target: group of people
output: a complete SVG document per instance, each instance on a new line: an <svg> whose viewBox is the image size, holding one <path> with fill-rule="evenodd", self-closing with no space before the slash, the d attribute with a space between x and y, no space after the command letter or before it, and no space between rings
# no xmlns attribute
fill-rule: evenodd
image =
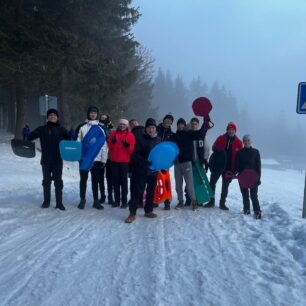
<svg viewBox="0 0 306 306"><path fill-rule="evenodd" d="M178 201L175 209L182 209L186 206L190 206L194 210L199 209L194 188L192 168L194 162L199 161L207 173L209 166L209 146L206 140L206 133L211 128L209 116L204 117L201 126L198 118L192 118L188 124L183 118L177 120L177 128L175 132L171 129L174 122L172 114L167 114L158 126L154 118L148 118L144 126L140 126L137 120L120 119L115 129L108 115L99 115L98 107L92 106L87 109L87 119L77 127L73 134L59 125L59 111L51 108L47 112L47 123L31 132L26 136L29 141L39 138L41 143L41 161L43 177L42 183L44 198L42 208L50 207L51 191L51 182L54 180L56 204L56 209L65 210L62 199L63 182L62 177L63 162L60 155L59 144L61 140L76 140L82 142L92 126L100 127L106 139L106 142L95 157L93 165L88 171L80 170L80 201L78 205L78 209L84 209L86 204L86 194L88 175L90 170L91 177L93 200L93 207L101 211L106 201L114 207L129 208L129 215L125 221L127 223L135 222L137 209L143 206L146 218L154 218L158 216L154 212L154 194L158 173L150 169L151 164L148 159L151 150L159 143L165 141L174 141L180 150L174 165L175 185ZM260 156L258 150L252 148L252 143L250 135L244 135L243 142L236 136L237 128L236 123L230 122L227 127L225 134L218 137L212 147L213 151L223 150L226 154L226 166L222 173L211 173L210 182L211 187L214 193L218 179L222 176L222 189L219 208L225 210L229 210L225 204L229 185L231 181L225 174L228 169L234 173L239 173L246 169L254 169L260 177ZM261 213L257 195L260 179L254 188L241 188L245 215L250 213L250 196L252 201L255 217L260 219ZM215 198L211 198L209 203L201 203L207 208L215 206ZM170 210L170 198L164 202L164 210ZM107 199L106 195L105 176L107 185ZM130 180L130 187L128 191L128 177ZM129 190L131 199L127 199ZM182 188L185 180L185 190ZM145 202L143 199L145 193Z"/></svg>

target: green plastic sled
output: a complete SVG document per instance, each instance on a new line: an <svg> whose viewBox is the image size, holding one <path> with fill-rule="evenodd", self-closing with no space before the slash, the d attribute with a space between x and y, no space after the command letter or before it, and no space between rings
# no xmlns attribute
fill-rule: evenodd
<svg viewBox="0 0 306 306"><path fill-rule="evenodd" d="M198 160L193 164L193 177L194 187L196 198L197 201L199 205L202 205L210 201L210 199L214 197L214 194L212 190L206 174L206 173L203 168L200 164Z"/></svg>

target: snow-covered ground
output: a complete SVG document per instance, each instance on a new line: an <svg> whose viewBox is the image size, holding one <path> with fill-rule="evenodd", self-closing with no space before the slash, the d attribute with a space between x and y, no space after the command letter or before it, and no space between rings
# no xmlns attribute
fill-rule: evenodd
<svg viewBox="0 0 306 306"><path fill-rule="evenodd" d="M263 213L263 220L257 220L242 214L242 203L237 181L231 183L228 201L229 213L217 209L204 209L194 212L189 209L164 211L160 208L155 209L159 218L151 220L143 218L143 211L139 209L136 223L124 224L129 210L112 208L107 204L102 212L92 208L91 187L89 182L86 210L77 210L79 177L76 164L68 163L64 167L64 203L67 209L63 212L53 208L41 209L42 197L41 174L39 155L33 159L22 159L12 154L9 144L0 142L0 305L195 305L295 305L306 305L306 220L301 219L304 173L295 171L280 171L263 169L259 196ZM220 189L218 185L217 196L219 200ZM171 205L177 203L175 197Z"/></svg>

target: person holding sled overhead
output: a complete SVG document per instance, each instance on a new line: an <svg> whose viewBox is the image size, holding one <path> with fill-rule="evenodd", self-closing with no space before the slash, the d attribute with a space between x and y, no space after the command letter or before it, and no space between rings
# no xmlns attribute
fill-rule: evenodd
<svg viewBox="0 0 306 306"><path fill-rule="evenodd" d="M178 198L178 203L175 208L180 209L184 208L183 193L183 180L185 180L187 192L191 200L192 209L194 210L198 209L194 187L193 183L193 179L192 164L194 149L193 141L200 139L204 139L209 128L210 118L208 116L204 118L204 121L200 129L196 131L186 130L186 121L182 118L178 119L177 124L177 131L171 138L178 146L179 150L179 154L174 166L175 178L176 186L176 190Z"/></svg>
<svg viewBox="0 0 306 306"><path fill-rule="evenodd" d="M108 150L106 142L101 148L98 153L94 159L94 163L90 170L80 170L80 201L78 207L81 210L85 208L86 200L86 194L88 175L89 171L91 172L91 176L93 199L93 208L100 210L104 209L103 205L100 204L99 199L99 186L100 172L101 168L104 168L107 160ZM98 116L99 111L97 107L93 106L90 106L87 111L87 120L83 123L78 126L76 130L77 134L77 141L83 142L85 138L90 129L95 126L100 128L101 131L105 138L103 126L99 123Z"/></svg>
<svg viewBox="0 0 306 306"><path fill-rule="evenodd" d="M165 141L169 141L173 135L174 134L172 130L171 129L171 125L173 124L174 118L171 114L168 114L164 116L162 123L160 123L157 127L157 133L162 142ZM164 209L166 210L170 210L170 200L168 199L163 203L165 204Z"/></svg>
<svg viewBox="0 0 306 306"><path fill-rule="evenodd" d="M212 147L213 153L210 159L209 164L211 172L210 180L210 184L213 191L215 194L216 184L222 174L222 188L220 201L219 208L223 210L227 210L229 209L225 204L229 186L232 180L225 175L227 171L234 172L235 168L235 161L237 152L242 149L243 145L241 140L236 136L237 129L237 125L233 122L229 122L226 129L226 133L218 137L214 143ZM204 208L210 208L215 206L215 198L212 198L209 203L204 206Z"/></svg>
<svg viewBox="0 0 306 306"><path fill-rule="evenodd" d="M54 181L56 204L56 209L65 210L62 200L63 181L62 179L63 161L60 154L59 144L61 140L69 140L70 138L68 131L59 125L59 112L55 109L49 109L47 112L47 123L44 125L37 128L28 135L28 140L31 141L38 138L40 139L41 149L41 162L43 177L42 185L43 189L44 200L41 206L43 208L47 208L50 206L51 194L51 182Z"/></svg>
<svg viewBox="0 0 306 306"><path fill-rule="evenodd" d="M111 162L111 169L113 180L115 201L112 205L112 207L116 207L120 206L120 199L121 201L121 208L127 208L128 181L128 172L130 157L134 150L135 140L133 133L129 131L128 127L129 121L125 119L120 119L118 123L116 131L112 131L107 141L109 146L109 158Z"/></svg>
<svg viewBox="0 0 306 306"><path fill-rule="evenodd" d="M258 180L254 186L250 188L243 188L239 183L243 201L243 211L246 215L250 214L250 196L251 198L254 214L254 219L261 219L261 211L258 199L258 186L260 185L261 169L261 163L260 154L258 150L252 147L252 141L251 136L247 134L243 136L243 140L244 148L237 152L236 158L235 173L241 174L245 169L250 169L255 170L258 176Z"/></svg>
<svg viewBox="0 0 306 306"><path fill-rule="evenodd" d="M145 124L145 133L137 141L135 146L135 150L132 156L132 161L135 166L132 170L133 171L132 175L134 179L134 183L132 187L131 194L131 200L129 206L130 213L128 217L125 221L127 223L132 223L136 218L136 213L139 203L142 198L144 192L146 189L146 200L144 208L145 212L144 216L148 218L154 218L158 216L153 212L154 200L154 193L157 182L157 178L158 172L149 169L151 163L147 160L151 151L162 140L157 136L156 127L156 122L153 118L148 118Z"/></svg>

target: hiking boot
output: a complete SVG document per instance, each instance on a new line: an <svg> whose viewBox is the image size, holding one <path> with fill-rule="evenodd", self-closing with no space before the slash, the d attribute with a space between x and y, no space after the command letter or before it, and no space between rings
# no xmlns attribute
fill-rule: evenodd
<svg viewBox="0 0 306 306"><path fill-rule="evenodd" d="M219 208L222 210L229 210L229 208L224 204L222 204L222 206L221 204Z"/></svg>
<svg viewBox="0 0 306 306"><path fill-rule="evenodd" d="M184 203L183 202L179 202L175 207L175 209L179 210L184 208Z"/></svg>
<svg viewBox="0 0 306 306"><path fill-rule="evenodd" d="M254 212L254 218L257 219L261 219L261 211L256 211L258 212Z"/></svg>
<svg viewBox="0 0 306 306"><path fill-rule="evenodd" d="M150 213L146 213L145 212L144 217L151 218L156 218L157 216L158 215L152 212L148 212Z"/></svg>
<svg viewBox="0 0 306 306"><path fill-rule="evenodd" d="M170 210L170 203L166 202L165 201L164 210Z"/></svg>
<svg viewBox="0 0 306 306"><path fill-rule="evenodd" d="M84 209L85 207L86 200L85 199L81 199L79 205L78 204L78 209Z"/></svg>
<svg viewBox="0 0 306 306"><path fill-rule="evenodd" d="M211 199L207 204L202 207L207 208L211 208L215 207L215 203L214 199Z"/></svg>
<svg viewBox="0 0 306 306"><path fill-rule="evenodd" d="M120 206L119 203L115 202L112 203L112 208L119 207Z"/></svg>
<svg viewBox="0 0 306 306"><path fill-rule="evenodd" d="M198 210L199 208L198 203L196 201L192 201L191 204L193 212L194 211Z"/></svg>
<svg viewBox="0 0 306 306"><path fill-rule="evenodd" d="M99 210L105 209L104 208L104 206L100 204L101 203L97 200L95 200L93 204L93 208L95 208Z"/></svg>
<svg viewBox="0 0 306 306"><path fill-rule="evenodd" d="M103 197L102 195L99 201L102 205L103 204L105 203L105 198L106 200L105 194Z"/></svg>
<svg viewBox="0 0 306 306"><path fill-rule="evenodd" d="M136 220L136 216L132 214L131 213L125 221L125 223L131 223L135 221Z"/></svg>
<svg viewBox="0 0 306 306"><path fill-rule="evenodd" d="M66 210L63 204L61 202L60 204L56 204L55 209L58 209L64 211Z"/></svg>
<svg viewBox="0 0 306 306"><path fill-rule="evenodd" d="M244 209L243 212L243 214L248 215L250 215L250 209Z"/></svg>
<svg viewBox="0 0 306 306"><path fill-rule="evenodd" d="M50 204L50 202L43 202L43 205L42 203L41 208L49 208Z"/></svg>
<svg viewBox="0 0 306 306"><path fill-rule="evenodd" d="M128 203L122 203L120 207L122 209L126 209L128 205L126 204Z"/></svg>

